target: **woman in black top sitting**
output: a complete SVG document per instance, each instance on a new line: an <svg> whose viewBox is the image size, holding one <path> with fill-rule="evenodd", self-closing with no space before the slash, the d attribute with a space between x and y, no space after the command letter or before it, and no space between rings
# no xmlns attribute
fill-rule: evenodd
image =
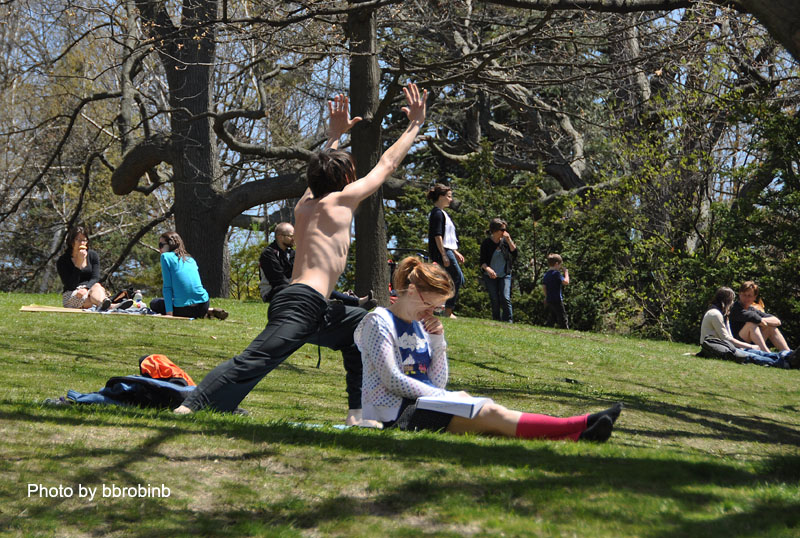
<svg viewBox="0 0 800 538"><path fill-rule="evenodd" d="M62 303L64 307L86 309L97 306L99 310L107 310L112 303L100 282L100 265L98 253L88 249L88 233L82 225L71 229L67 236L65 252L57 259L57 270L63 284Z"/></svg>

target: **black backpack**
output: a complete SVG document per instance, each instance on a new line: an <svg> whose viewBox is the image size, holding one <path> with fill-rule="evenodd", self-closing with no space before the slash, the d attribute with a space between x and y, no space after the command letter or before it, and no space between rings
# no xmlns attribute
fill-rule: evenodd
<svg viewBox="0 0 800 538"><path fill-rule="evenodd" d="M701 351L696 355L702 357L707 358L733 361L739 363L744 363L747 356L745 352L735 347L732 343L715 337L710 336L705 338L701 344Z"/></svg>

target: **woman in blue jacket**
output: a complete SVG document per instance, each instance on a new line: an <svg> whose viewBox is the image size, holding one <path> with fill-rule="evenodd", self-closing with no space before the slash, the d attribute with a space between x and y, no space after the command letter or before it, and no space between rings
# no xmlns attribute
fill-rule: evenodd
<svg viewBox="0 0 800 538"><path fill-rule="evenodd" d="M160 236L158 246L161 253L160 259L163 283L163 298L152 299L150 306L152 310L163 315L193 318L214 317L225 319L228 313L223 310L209 308L209 295L202 285L196 261L189 255L179 234L174 231L169 231Z"/></svg>

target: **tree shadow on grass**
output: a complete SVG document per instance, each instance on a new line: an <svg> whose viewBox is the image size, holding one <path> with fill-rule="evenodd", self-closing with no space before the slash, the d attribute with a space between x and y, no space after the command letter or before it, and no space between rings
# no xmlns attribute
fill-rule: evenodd
<svg viewBox="0 0 800 538"><path fill-rule="evenodd" d="M109 481L129 485L168 481L170 461L203 463L210 458L226 461L233 466L247 460L270 458L289 446L338 449L382 463L389 454L394 465L414 470L413 479L404 481L401 474L388 481L392 484L368 490L368 495L303 496L265 500L259 490L249 492L258 500L252 509L188 509L184 501L157 499L136 500L155 512L163 523L155 531L134 521L114 520L114 529L124 529L127 536L229 535L238 528L258 529L276 527L314 529L326 523L366 516L398 518L428 511L432 507L467 503L494 517L537 518L548 511L541 504L551 498L585 498L586 508L579 517L590 518L594 526L602 529L608 505L594 499L621 494L633 507L630 525L642 525L645 519L654 536L743 535L773 529L794 528L800 524L800 505L781 499L768 499L744 512L707 517L725 499L703 488L710 485L725 488L758 488L800 479L800 456L772 457L755 471L721 461L688 461L655 452L637 457L622 457L606 446L561 454L552 443L515 441L495 445L443 434L300 428L284 423L263 423L206 412L175 426L175 416L169 415L171 425L153 425L160 415L127 408L87 412L80 409L46 409L6 401L0 404L0 419L57 425L145 429L144 438L111 439L112 447L97 450L97 460L81 446L64 445L55 459L82 462L69 477L57 477L58 482L96 486ZM109 500L98 516L97 507L65 503L66 499L48 498L25 504L25 519L57 519L79 528L83 521L114 518L131 500ZM200 439L211 436L236 439L255 445L255 449L224 456L203 450ZM198 446L176 460L165 447L179 436L197 436ZM424 468L424 462L457 465L475 477L441 475L441 467ZM145 461L164 474L159 477L143 476L131 470L133 464ZM652 497L661 497L676 508L665 513L646 509ZM495 465L516 470L511 478L485 477ZM9 483L6 498L20 498L20 484ZM327 458L326 465L352 465L348 458ZM561 523L568 527L572 516L563 514ZM197 476L199 490L204 488L203 476ZM119 415L132 422L121 425Z"/></svg>
<svg viewBox="0 0 800 538"><path fill-rule="evenodd" d="M448 362L452 364L457 364L460 362L464 364L469 364L470 366L498 374L502 374L511 377L526 377L510 370L504 370L496 366L492 366L489 362L473 361L461 361L458 359L448 358Z"/></svg>
<svg viewBox="0 0 800 538"><path fill-rule="evenodd" d="M684 436L715 439L724 439L796 446L800 446L800 430L793 424L780 422L771 418L758 416L745 416L738 414L715 411L691 405L680 405L651 400L641 397L620 394L619 399L624 402L629 410L641 411L666 417L692 425L691 431L700 426L707 432L686 431ZM673 435L670 430L638 431L639 433L656 437Z"/></svg>

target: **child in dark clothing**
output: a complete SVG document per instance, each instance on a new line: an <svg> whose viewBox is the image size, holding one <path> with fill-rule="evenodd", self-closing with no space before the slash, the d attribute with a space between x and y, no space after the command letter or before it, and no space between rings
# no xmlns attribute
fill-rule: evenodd
<svg viewBox="0 0 800 538"><path fill-rule="evenodd" d="M560 255L554 253L547 256L547 260L549 269L543 277L543 288L545 295L545 304L548 309L548 325L555 325L565 329L569 328L568 321L563 300L562 287L570 283L568 270L565 267L563 276L561 272L563 261Z"/></svg>

